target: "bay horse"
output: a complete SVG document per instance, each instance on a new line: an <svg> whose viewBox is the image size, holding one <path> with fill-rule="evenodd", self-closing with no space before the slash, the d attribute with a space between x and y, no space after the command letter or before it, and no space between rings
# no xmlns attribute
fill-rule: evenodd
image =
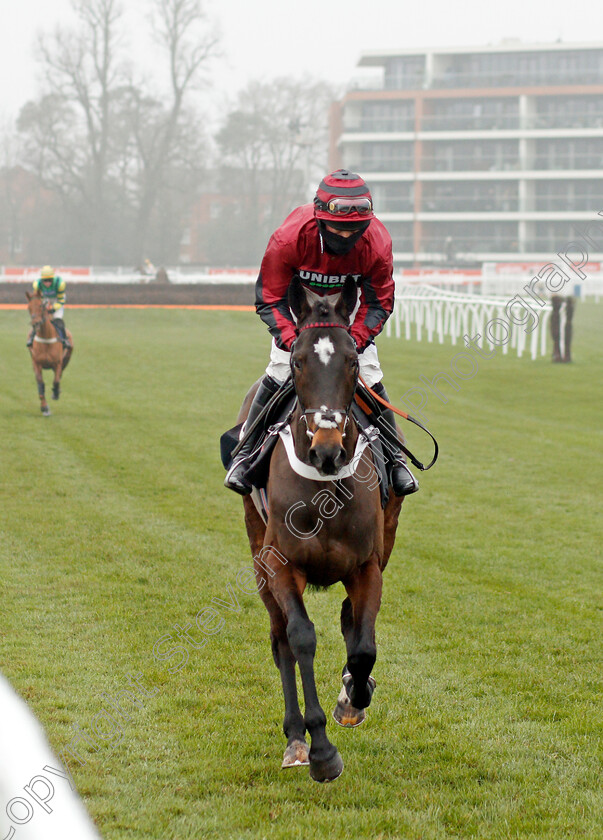
<svg viewBox="0 0 603 840"><path fill-rule="evenodd" d="M259 593L268 612L273 658L280 673L285 702L284 731L287 741L282 768L309 763L311 778L321 783L336 779L344 768L338 749L327 739L325 714L318 699L314 674L316 635L302 598L307 584L323 588L342 581L347 594L341 609L341 628L347 651L342 687L333 716L342 726L355 726L363 721L376 684L371 672L376 659L375 624L381 601L382 575L392 550L402 501L390 491L389 501L383 510L378 482L358 481L354 474L338 478L356 455L360 432L350 413L358 378L358 354L348 329L358 293L352 277L348 277L340 294L322 298L305 289L297 276L290 285L289 306L297 321L298 336L291 351L291 373L298 400L289 424L296 457L322 481L304 477L293 470L281 436L272 453L266 490L268 513L266 526L249 495L244 497L245 518ZM305 708L302 716L297 696L296 663L301 677ZM238 419L244 421L253 393L253 387L245 400ZM309 749L304 736L307 731L312 742Z"/></svg>
<svg viewBox="0 0 603 840"><path fill-rule="evenodd" d="M60 394L60 382L62 374L70 360L73 347L73 341L70 331L66 332L72 347L63 348L51 319L51 314L41 294L26 292L28 303L28 309L34 334L33 344L30 349L33 368L38 387L41 411L43 415L47 416L51 413L45 397L45 386L42 371L48 369L52 369L54 374L52 389L52 398L58 401Z"/></svg>

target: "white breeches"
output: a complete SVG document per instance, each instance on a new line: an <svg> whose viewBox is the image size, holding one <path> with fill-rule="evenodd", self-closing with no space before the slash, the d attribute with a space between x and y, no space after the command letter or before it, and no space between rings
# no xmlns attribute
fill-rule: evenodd
<svg viewBox="0 0 603 840"><path fill-rule="evenodd" d="M384 377L381 369L377 351L375 344L370 344L359 356L359 361L360 375L368 386L372 387L376 384ZM271 347L269 364L266 369L266 373L278 382L282 383L290 376L290 353L277 347L273 338Z"/></svg>
<svg viewBox="0 0 603 840"><path fill-rule="evenodd" d="M58 318L63 319L64 315L64 308L62 305L61 307L53 312L52 317L54 318Z"/></svg>

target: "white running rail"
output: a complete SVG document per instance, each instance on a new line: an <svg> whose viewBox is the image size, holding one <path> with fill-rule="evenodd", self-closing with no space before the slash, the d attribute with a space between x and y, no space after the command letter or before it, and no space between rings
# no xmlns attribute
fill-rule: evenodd
<svg viewBox="0 0 603 840"><path fill-rule="evenodd" d="M441 345L447 336L454 345L463 340L463 336L481 336L480 342L487 341L489 347L502 346L503 354L507 354L510 348L516 350L518 358L522 356L528 346L532 360L546 353L546 341L549 317L553 307L548 303L538 308L537 318L532 318L528 326L533 326L532 331L526 332L526 325L511 323L505 309L509 303L508 298L446 292L432 286L425 285L419 287L411 285L396 290L394 310L384 329L387 336L391 336L393 331L396 337L400 338L404 329L405 338L410 341L414 327L417 340L421 341L426 337L428 342L433 342L435 335ZM509 334L508 339L502 343L506 335L505 329Z"/></svg>

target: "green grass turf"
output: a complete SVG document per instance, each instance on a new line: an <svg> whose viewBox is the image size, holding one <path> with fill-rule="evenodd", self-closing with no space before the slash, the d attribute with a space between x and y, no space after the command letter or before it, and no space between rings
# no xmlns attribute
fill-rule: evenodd
<svg viewBox="0 0 603 840"><path fill-rule="evenodd" d="M318 635L317 680L330 734L345 759L344 775L332 785L316 785L305 768L281 772L283 695L270 653L267 615L257 595L238 593L239 613L218 606L223 627L174 674L151 654L156 640L189 622L216 597L228 601L228 584L251 563L239 497L223 489L217 437L233 423L245 390L265 367L269 339L254 314L180 311L70 311L66 316L77 346L52 418L42 419L27 351L25 312L0 312L1 423L0 550L2 599L1 668L42 720L54 748L61 752L74 736L74 724L88 733L105 700L127 686L128 673L141 673L143 684L158 691L123 721L122 741L85 752L86 765L70 764L80 791L104 838L198 840L202 838L497 838L600 838L603 834L601 779L601 640L600 401L603 307L585 303L576 309L573 365L501 355L480 362L479 372L456 392L444 384L447 404L432 395L424 412L441 445L441 460L421 481L421 492L405 502L397 543L389 565L378 623L377 691L364 726L342 731L329 716L339 690L344 650L338 627L341 585L305 598ZM381 337L379 345L389 396L396 402L424 376L450 371L450 360L460 349ZM409 430L410 445L426 458L430 446L420 431ZM15 795L29 779L15 779ZM36 810L38 824L53 817Z"/></svg>

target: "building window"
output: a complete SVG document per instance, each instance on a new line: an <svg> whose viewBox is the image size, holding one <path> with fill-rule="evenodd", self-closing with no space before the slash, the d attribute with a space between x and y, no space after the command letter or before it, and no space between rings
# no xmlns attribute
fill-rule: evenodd
<svg viewBox="0 0 603 840"><path fill-rule="evenodd" d="M424 183L421 211L429 212L514 212L519 209L518 188L518 182L500 181L492 181L434 182L428 181Z"/></svg>
<svg viewBox="0 0 603 840"><path fill-rule="evenodd" d="M500 221L488 222L462 221L453 221L449 222L431 222L423 224L423 238L421 244L421 251L432 253L445 254L449 251L448 237L452 237L452 245L455 255L478 253L513 252L518 252L519 248L518 237L518 226L516 222L504 222Z"/></svg>
<svg viewBox="0 0 603 840"><path fill-rule="evenodd" d="M536 152L534 162L534 168L539 170L572 169L603 169L603 138L555 138L551 139L537 139L536 144Z"/></svg>
<svg viewBox="0 0 603 840"><path fill-rule="evenodd" d="M349 153L345 155L358 162L349 165L350 170L366 173L375 172L390 172L411 171L413 167L413 144L409 141L402 141L398 142L385 142L361 143L359 149L357 144L349 147Z"/></svg>
<svg viewBox="0 0 603 840"><path fill-rule="evenodd" d="M414 207L414 188L412 182L395 182L397 183L384 184L380 183L376 184L371 188L375 209L377 213L408 212L412 212Z"/></svg>
<svg viewBox="0 0 603 840"><path fill-rule="evenodd" d="M598 128L603 127L603 95L591 96L537 97L536 102L536 114L527 127L532 128L558 128L562 127L581 128Z"/></svg>
<svg viewBox="0 0 603 840"><path fill-rule="evenodd" d="M414 104L411 100L402 102L366 102L362 103L361 131L375 132L414 131Z"/></svg>
<svg viewBox="0 0 603 840"><path fill-rule="evenodd" d="M462 141L440 141L425 144L422 161L423 169L429 171L507 171L519 168L519 145L517 140L466 140Z"/></svg>
<svg viewBox="0 0 603 840"><path fill-rule="evenodd" d="M423 117L421 129L425 131L458 131L494 129L510 129L519 127L519 97L496 98L433 100L429 106L432 111Z"/></svg>
<svg viewBox="0 0 603 840"><path fill-rule="evenodd" d="M537 85L588 84L600 83L603 67L603 50L565 50L522 52L495 52L454 55L447 57L445 72L434 80L435 87L493 87Z"/></svg>
<svg viewBox="0 0 603 840"><path fill-rule="evenodd" d="M425 75L425 56L408 56L392 58L387 61L385 67L385 88L394 90L411 89L419 89L423 87Z"/></svg>

